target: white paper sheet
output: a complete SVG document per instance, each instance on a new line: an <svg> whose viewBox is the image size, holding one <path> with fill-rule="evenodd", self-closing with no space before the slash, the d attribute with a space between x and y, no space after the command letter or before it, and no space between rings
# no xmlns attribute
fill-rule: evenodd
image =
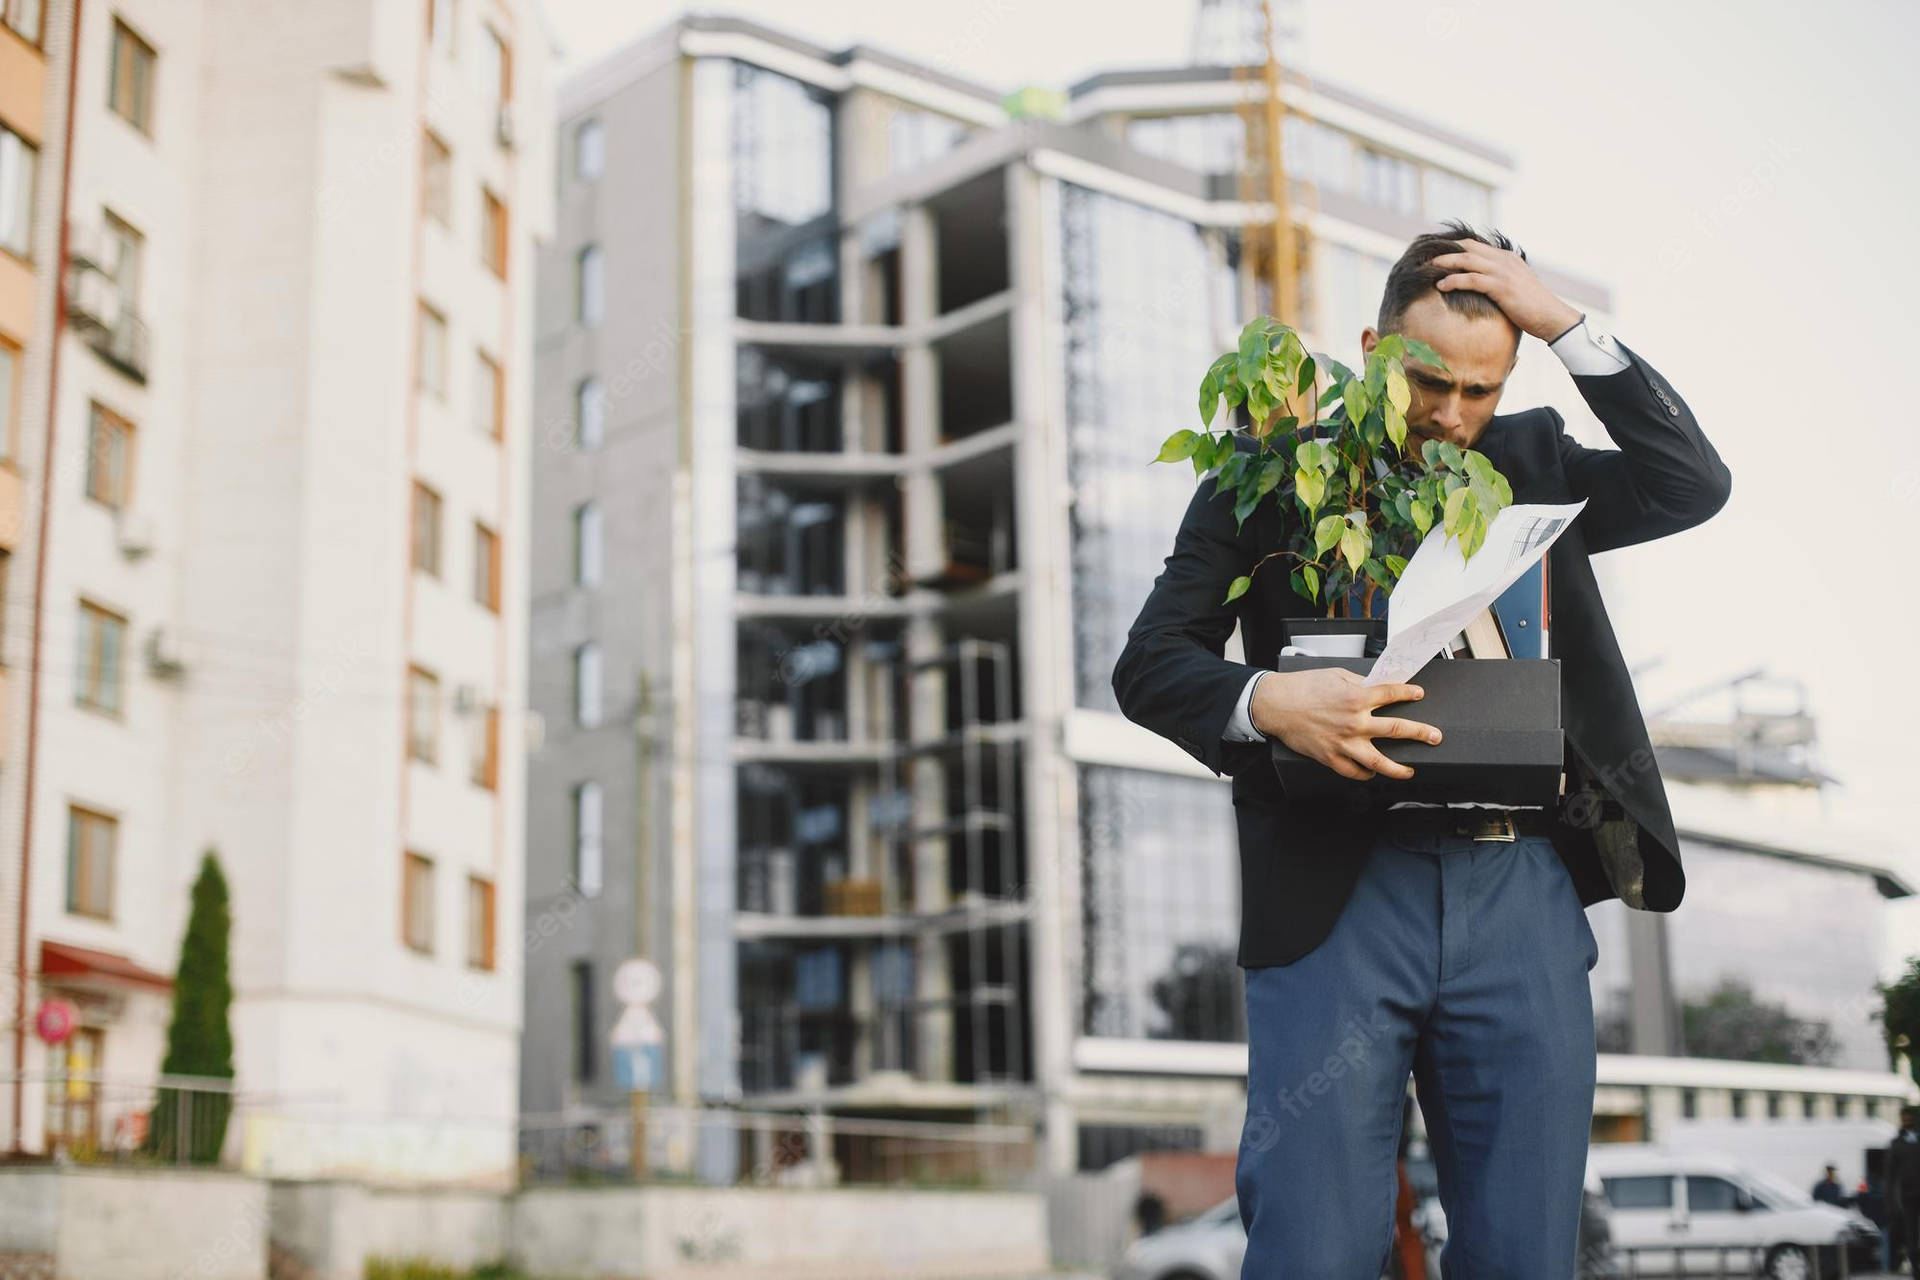
<svg viewBox="0 0 1920 1280"><path fill-rule="evenodd" d="M1388 641L1364 680L1367 685L1408 681L1482 610L1486 608L1545 552L1586 505L1585 500L1574 504L1522 504L1506 506L1489 525L1485 541L1470 560L1463 556L1458 542L1436 523L1411 558L1388 599Z"/></svg>

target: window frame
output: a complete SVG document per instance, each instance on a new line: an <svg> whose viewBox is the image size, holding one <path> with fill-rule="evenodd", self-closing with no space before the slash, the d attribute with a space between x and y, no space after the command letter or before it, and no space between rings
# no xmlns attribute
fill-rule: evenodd
<svg viewBox="0 0 1920 1280"><path fill-rule="evenodd" d="M600 728L604 723L604 663L602 649L597 641L588 640L574 647L572 658L574 724L577 728L588 730Z"/></svg>
<svg viewBox="0 0 1920 1280"><path fill-rule="evenodd" d="M400 935L403 945L414 953L431 956L434 952L436 927L435 894L436 869L434 859L409 848L404 852L402 870ZM419 937L415 934L416 914L421 928Z"/></svg>
<svg viewBox="0 0 1920 1280"><path fill-rule="evenodd" d="M8 371L0 385L0 466L14 467L16 459L24 377L24 347L4 334L0 334L0 363Z"/></svg>
<svg viewBox="0 0 1920 1280"><path fill-rule="evenodd" d="M411 569L437 579L442 578L444 563L444 540L442 533L444 518L444 498L434 487L417 478L412 483L410 554Z"/></svg>
<svg viewBox="0 0 1920 1280"><path fill-rule="evenodd" d="M418 299L416 312L415 389L443 402L447 399L451 336L446 315L424 299ZM428 353L428 334L436 331L438 357L430 376Z"/></svg>
<svg viewBox="0 0 1920 1280"><path fill-rule="evenodd" d="M0 122L0 150L11 145L24 160L20 167L24 180L18 193L19 202L15 211L20 215L20 238L16 244L0 240L0 251L24 263L33 264L36 255L34 215L38 194L40 148L23 135ZM0 212L4 211L5 192L0 190Z"/></svg>
<svg viewBox="0 0 1920 1280"><path fill-rule="evenodd" d="M112 909L117 883L119 820L116 815L78 803L68 802L69 823L66 872L67 878L64 901L67 914L106 921L114 920ZM105 879L102 891L105 901L98 909L82 902L75 888L84 890L89 881L86 872L92 870L84 833L88 827L103 829L107 838ZM76 867L76 852L83 865Z"/></svg>
<svg viewBox="0 0 1920 1280"><path fill-rule="evenodd" d="M573 586L599 587L604 582L604 518L598 501L589 499L575 507L573 514Z"/></svg>
<svg viewBox="0 0 1920 1280"><path fill-rule="evenodd" d="M115 14L109 50L108 110L151 139L154 135L154 89L157 67L157 52L154 45L133 29L123 18ZM127 89L135 100L127 104L128 110L122 110L122 76L136 70L143 71Z"/></svg>
<svg viewBox="0 0 1920 1280"><path fill-rule="evenodd" d="M497 615L501 609L501 579L502 561L499 534L483 521L477 519L473 521L474 573L473 585L475 602Z"/></svg>
<svg viewBox="0 0 1920 1280"><path fill-rule="evenodd" d="M491 878L469 873L467 877L467 934L466 967L474 971L492 972L497 969L497 901L495 885Z"/></svg>
<svg viewBox="0 0 1920 1280"><path fill-rule="evenodd" d="M605 270L606 262L604 249L596 242L581 247L575 254L574 275L574 321L584 327L596 327L604 320L606 300ZM591 261L593 267L590 290L588 265ZM589 304L591 298L591 315Z"/></svg>
<svg viewBox="0 0 1920 1280"><path fill-rule="evenodd" d="M476 426L484 437L497 441L503 438L505 405L505 372L502 364L483 348L475 348L477 378L475 388L476 408L485 407L485 422L481 421L476 411Z"/></svg>
<svg viewBox="0 0 1920 1280"><path fill-rule="evenodd" d="M44 49L45 19L45 0L0 0L0 24L12 32L15 36L36 49ZM18 15L24 11L30 11L33 15L33 29L30 33Z"/></svg>
<svg viewBox="0 0 1920 1280"><path fill-rule="evenodd" d="M76 705L117 719L124 719L127 676L126 657L130 623L125 615L83 596L78 601L80 618L78 663L74 685ZM118 634L117 660L109 680L105 672L105 647L99 641L109 630ZM97 696L102 689L111 689L111 702L102 700Z"/></svg>
<svg viewBox="0 0 1920 1280"><path fill-rule="evenodd" d="M451 147L431 127L423 127L421 154L421 215L445 228L452 228L454 167Z"/></svg>
<svg viewBox="0 0 1920 1280"><path fill-rule="evenodd" d="M489 187L481 184L481 262L497 279L506 280L508 273L510 242L510 214L506 202Z"/></svg>
<svg viewBox="0 0 1920 1280"><path fill-rule="evenodd" d="M472 784L488 791L497 791L499 779L499 736L500 714L498 706L488 706L482 712L478 727L477 750L473 753L469 779Z"/></svg>
<svg viewBox="0 0 1920 1280"><path fill-rule="evenodd" d="M406 702L407 760L432 766L438 764L440 740L440 680L435 672L416 663L409 663ZM429 695L430 707L421 707L422 694ZM430 718L423 724L421 719L423 711Z"/></svg>
<svg viewBox="0 0 1920 1280"><path fill-rule="evenodd" d="M583 898L597 898L604 885L605 791L596 780L588 779L575 784L571 791L570 819L572 824L571 882L576 892ZM593 796L593 820L590 825L586 820L586 797ZM587 873L590 867L592 874L590 882Z"/></svg>
<svg viewBox="0 0 1920 1280"><path fill-rule="evenodd" d="M137 427L130 419L97 401L90 401L86 463L83 475L83 493L87 499L116 512L124 511L131 503ZM114 437L119 449L118 474L108 475L101 468L103 433Z"/></svg>
<svg viewBox="0 0 1920 1280"><path fill-rule="evenodd" d="M597 183L605 174L605 145L606 131L604 122L595 115L575 125L573 133L574 153L573 176L576 181L582 183ZM594 137L595 143L591 153L594 158L590 173L583 158L589 153L583 142L589 136Z"/></svg>

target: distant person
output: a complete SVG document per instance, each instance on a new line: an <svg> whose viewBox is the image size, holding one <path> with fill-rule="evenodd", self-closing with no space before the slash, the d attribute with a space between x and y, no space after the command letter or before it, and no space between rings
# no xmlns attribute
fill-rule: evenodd
<svg viewBox="0 0 1920 1280"><path fill-rule="evenodd" d="M1912 1259L1920 1242L1920 1109L1907 1105L1900 1110L1899 1131L1889 1145L1886 1162L1885 1184L1891 1228L1895 1236L1892 1264L1895 1270L1900 1269L1899 1255L1902 1250Z"/></svg>
<svg viewBox="0 0 1920 1280"><path fill-rule="evenodd" d="M1813 1185L1812 1196L1816 1201L1844 1207L1848 1202L1845 1190L1837 1177L1837 1165L1829 1163L1824 1166L1824 1177Z"/></svg>

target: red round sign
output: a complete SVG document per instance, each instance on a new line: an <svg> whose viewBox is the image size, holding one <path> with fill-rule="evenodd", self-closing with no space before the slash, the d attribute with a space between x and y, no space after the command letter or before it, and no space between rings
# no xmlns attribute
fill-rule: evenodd
<svg viewBox="0 0 1920 1280"><path fill-rule="evenodd" d="M61 998L49 998L41 1003L35 1015L35 1030L39 1038L49 1045L59 1044L70 1036L77 1020L77 1011L71 1002Z"/></svg>

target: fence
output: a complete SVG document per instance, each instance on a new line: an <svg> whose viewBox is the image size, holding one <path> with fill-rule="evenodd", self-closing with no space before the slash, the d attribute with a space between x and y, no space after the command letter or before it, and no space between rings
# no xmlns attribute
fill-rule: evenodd
<svg viewBox="0 0 1920 1280"><path fill-rule="evenodd" d="M727 1152L740 1184L770 1186L833 1185L1012 1188L1029 1186L1036 1172L1037 1146L1031 1126L878 1120L831 1116L823 1113L653 1106L641 1121L624 1109L523 1117L520 1124L521 1183L691 1181L697 1153L708 1153L700 1165L710 1168L713 1151Z"/></svg>
<svg viewBox="0 0 1920 1280"><path fill-rule="evenodd" d="M231 1079L168 1075L138 1081L118 1079L94 1073L31 1072L22 1074L0 1073L0 1090L10 1090L16 1080L44 1097L42 1152L77 1163L121 1163L233 1165L238 1153L236 1112L259 1105L261 1099L238 1094Z"/></svg>
<svg viewBox="0 0 1920 1280"><path fill-rule="evenodd" d="M1726 1246L1667 1245L1631 1248L1615 1247L1612 1253L1617 1265L1613 1274L1620 1280L1654 1280L1665 1277L1710 1277L1714 1280L1848 1280L1852 1273L1847 1248L1834 1246L1750 1245Z"/></svg>

